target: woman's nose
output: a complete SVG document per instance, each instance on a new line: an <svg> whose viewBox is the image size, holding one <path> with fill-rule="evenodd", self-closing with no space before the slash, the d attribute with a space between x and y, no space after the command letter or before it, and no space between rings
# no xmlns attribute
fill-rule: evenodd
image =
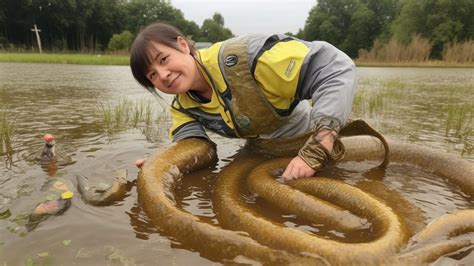
<svg viewBox="0 0 474 266"><path fill-rule="evenodd" d="M170 75L171 72L167 69L167 68L163 67L158 69L157 70L158 75L161 80L167 80Z"/></svg>

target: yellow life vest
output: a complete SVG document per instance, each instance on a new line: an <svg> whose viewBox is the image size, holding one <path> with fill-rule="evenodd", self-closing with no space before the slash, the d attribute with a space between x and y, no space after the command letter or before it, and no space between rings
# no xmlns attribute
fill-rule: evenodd
<svg viewBox="0 0 474 266"><path fill-rule="evenodd" d="M262 134L267 134L273 132L287 121L286 117L279 114L276 110L290 110L296 102L294 98L300 71L304 58L308 51L307 47L295 40L278 43L272 47L272 51L263 51L258 58L259 67L253 70L249 67L256 62L248 62L249 35L230 39L212 46L203 52L199 52L199 59L203 74L213 89L213 93L210 103L198 103L189 93L177 95L173 104L173 123L172 132L187 121L197 120L207 127L205 121L196 114L196 109L207 114L220 115L227 126L235 131L236 136L243 138L252 138Z"/></svg>

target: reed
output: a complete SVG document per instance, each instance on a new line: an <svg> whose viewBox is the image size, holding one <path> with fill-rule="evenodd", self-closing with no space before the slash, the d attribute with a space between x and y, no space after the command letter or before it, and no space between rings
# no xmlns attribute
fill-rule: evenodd
<svg viewBox="0 0 474 266"><path fill-rule="evenodd" d="M356 94L354 99L353 106L354 109L357 110L361 109L363 105L363 103L365 96L365 91L363 90L359 90Z"/></svg>
<svg viewBox="0 0 474 266"><path fill-rule="evenodd" d="M369 51L364 49L359 50L358 62L392 62L396 63L405 62L427 62L432 48L429 40L421 37L418 33L417 35L413 35L410 43L406 45L393 37L388 43L384 44L378 39L375 41L373 46Z"/></svg>
<svg viewBox="0 0 474 266"><path fill-rule="evenodd" d="M372 114L378 113L380 111L384 108L384 103L383 94L379 92L374 93L376 94L371 95L369 99L368 100L368 105L369 113Z"/></svg>
<svg viewBox="0 0 474 266"><path fill-rule="evenodd" d="M354 98L353 107L353 112L358 116L364 117L366 119L376 118L382 116L386 117L391 115L398 110L396 107L399 102L407 95L406 91L408 84L398 79L392 79L384 81L367 80L361 83Z"/></svg>
<svg viewBox="0 0 474 266"><path fill-rule="evenodd" d="M449 103L447 109L447 114L445 132L446 138L450 132L453 131L454 136L458 138L463 138L464 135L470 135L472 131L472 124L474 113L474 104L468 104L462 105Z"/></svg>
<svg viewBox="0 0 474 266"><path fill-rule="evenodd" d="M7 164L11 167L13 160L14 149L13 147L14 141L14 137L17 130L14 119L12 120L10 119L8 113L4 110L0 110L0 144L1 150L0 155L5 155Z"/></svg>
<svg viewBox="0 0 474 266"><path fill-rule="evenodd" d="M403 82L399 79L391 79L386 81L385 81L381 84L382 90L383 98L388 100L387 102L393 103L402 101L403 96L408 95L405 91L407 87L407 83Z"/></svg>
<svg viewBox="0 0 474 266"><path fill-rule="evenodd" d="M474 40L469 40L464 42L458 43L457 42L445 44L443 49L442 56L443 60L447 62L466 63L474 63Z"/></svg>
<svg viewBox="0 0 474 266"><path fill-rule="evenodd" d="M102 102L98 101L98 108L103 120L104 130L108 133L113 133L130 128L137 128L141 129L146 127L150 127L155 121L159 121L164 114L159 108L160 105L150 100L133 100L127 97L119 97L119 99Z"/></svg>
<svg viewBox="0 0 474 266"><path fill-rule="evenodd" d="M112 123L112 113L111 109L110 102L98 102L100 113L101 113L103 122L105 126L105 128L110 128Z"/></svg>

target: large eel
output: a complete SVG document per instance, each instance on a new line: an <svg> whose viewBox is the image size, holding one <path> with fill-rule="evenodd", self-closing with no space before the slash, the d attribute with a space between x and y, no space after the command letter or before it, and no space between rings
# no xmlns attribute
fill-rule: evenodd
<svg viewBox="0 0 474 266"><path fill-rule="evenodd" d="M173 144L148 158L142 167L137 180L138 199L151 221L169 236L179 239L183 243L190 245L209 257L216 256L221 259L234 259L241 255L253 260L265 263L303 264L323 265L328 263L317 255L311 256L298 256L281 250L277 250L267 247L248 237L245 233L222 229L213 225L201 221L193 215L178 209L174 197L175 186L182 174L202 168L207 167L216 162L217 158L215 147L207 141L200 139L186 139Z"/></svg>
<svg viewBox="0 0 474 266"><path fill-rule="evenodd" d="M138 194L140 203L155 225L162 229L165 234L191 246L205 256L232 259L240 255L264 263L303 263L313 259L310 264L411 264L428 263L443 255L474 245L472 239L461 236L473 231L474 216L471 210L461 213L449 214L440 218L440 222L434 222L408 242L410 237L401 219L388 207L374 197L339 181L323 178L307 178L288 183L297 190L277 183L272 175L275 169L284 167L289 162L285 159L263 163L265 159L261 156L244 156L229 165L221 172L214 193L213 205L221 225L238 231L222 229L201 221L196 217L177 208L174 199L174 188L182 174L211 165L216 160L215 147L202 139L188 139L179 142L149 158L145 163L138 178ZM300 216L313 220L322 216L327 223L342 227L347 226L357 226L359 217L370 221L374 231L374 239L366 243L344 243L307 235L294 229L282 227L276 223L266 220L247 207L239 195L239 185L245 175L249 175L250 190L267 199L286 204L278 205L284 209L290 209L291 204L300 206L295 211ZM390 151L389 156L392 162L414 165L448 179L459 186L466 193L474 197L474 165L467 161L423 147L389 140L388 145ZM382 160L387 157L384 147L379 140L366 136L341 138L347 150L345 160ZM334 217L348 218L348 223L330 222ZM439 243L426 244L431 238L442 239ZM454 224L446 230L445 223ZM336 206L326 201L336 202L341 206ZM350 210L350 215L341 208ZM294 202L285 203L286 199ZM319 213L330 213L324 216ZM260 166L252 170L258 163ZM314 201L316 205L309 204Z"/></svg>
<svg viewBox="0 0 474 266"><path fill-rule="evenodd" d="M222 178L218 180L215 191L216 200L214 206L218 215L218 220L225 226L233 229L247 232L258 241L274 248L279 248L299 253L308 252L320 255L333 264L364 264L368 262L379 264L386 260L386 255L399 251L404 245L408 239L405 227L400 221L399 217L388 207L373 197L350 185L323 177L311 179L307 178L289 182L289 186L277 182L272 174L273 170L284 167L289 163L290 159L278 159L261 164L248 174L247 183L250 190L267 201L280 208L317 224L323 221L330 221L332 225L347 217L347 214L340 214L340 209L349 210L353 213L372 222L373 232L379 238L367 243L347 244L312 236L298 230L281 226L264 219L244 206L239 196L238 183L242 176L241 165L252 165L251 162L238 163L222 171ZM319 209L319 205L330 204L335 201L340 206L329 206ZM310 192L313 196L306 194Z"/></svg>

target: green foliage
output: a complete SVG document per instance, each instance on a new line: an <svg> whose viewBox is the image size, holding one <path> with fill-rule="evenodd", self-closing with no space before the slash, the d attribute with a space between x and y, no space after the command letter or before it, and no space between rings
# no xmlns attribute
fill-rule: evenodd
<svg viewBox="0 0 474 266"><path fill-rule="evenodd" d="M202 36L198 41L213 42L211 43L222 41L227 39L233 37L233 35L230 29L224 27L224 19L221 14L215 12L212 19L205 19L201 28Z"/></svg>
<svg viewBox="0 0 474 266"><path fill-rule="evenodd" d="M445 43L468 40L473 38L474 32L474 6L472 0L430 0L418 1L404 0L400 2L400 14L393 23L392 30L397 39L405 43L410 42L412 35L417 33L430 40L433 47L431 58L440 58Z"/></svg>
<svg viewBox="0 0 474 266"><path fill-rule="evenodd" d="M0 5L0 42L4 48L14 47L19 50L36 46L36 39L30 29L36 24L41 30L41 38L44 51L63 51L67 50L86 51L100 51L106 49L114 33L128 31L135 35L141 28L155 21L163 21L174 25L181 29L185 34L200 37L200 30L198 24L186 20L181 11L171 6L170 1L164 0L83 0L79 1L73 0L1 0Z"/></svg>
<svg viewBox="0 0 474 266"><path fill-rule="evenodd" d="M308 17L302 34L304 39L311 40L322 40L327 41L341 49L352 57L356 56L359 49L369 49L377 36L388 36L388 26L394 18L396 10L396 0L320 0L316 6L311 10Z"/></svg>
<svg viewBox="0 0 474 266"><path fill-rule="evenodd" d="M134 36L145 26L157 21L167 22L179 28L184 34L195 41L212 42L222 41L233 36L231 30L225 27L225 19L219 12L205 20L202 25L186 20L182 11L174 7L171 0L10 0L0 0L0 48L11 52L18 51L27 51L36 46L36 39L31 29L35 23L41 30L42 47L44 51L53 52L70 51L95 52L110 49L126 49L128 42L113 34L128 31ZM289 35L308 40L323 40L333 44L354 58L360 50L370 51L376 40L383 45L388 44L393 37L404 45L410 44L413 36L419 35L430 42L431 50L430 58L440 58L446 54L444 46L468 41L474 39L474 6L471 0L318 0L310 11L304 26L296 34L288 33Z"/></svg>
<svg viewBox="0 0 474 266"><path fill-rule="evenodd" d="M128 51L130 48L133 41L133 35L128 31L123 31L122 33L113 35L108 44L108 49L113 51L120 50L124 50Z"/></svg>

